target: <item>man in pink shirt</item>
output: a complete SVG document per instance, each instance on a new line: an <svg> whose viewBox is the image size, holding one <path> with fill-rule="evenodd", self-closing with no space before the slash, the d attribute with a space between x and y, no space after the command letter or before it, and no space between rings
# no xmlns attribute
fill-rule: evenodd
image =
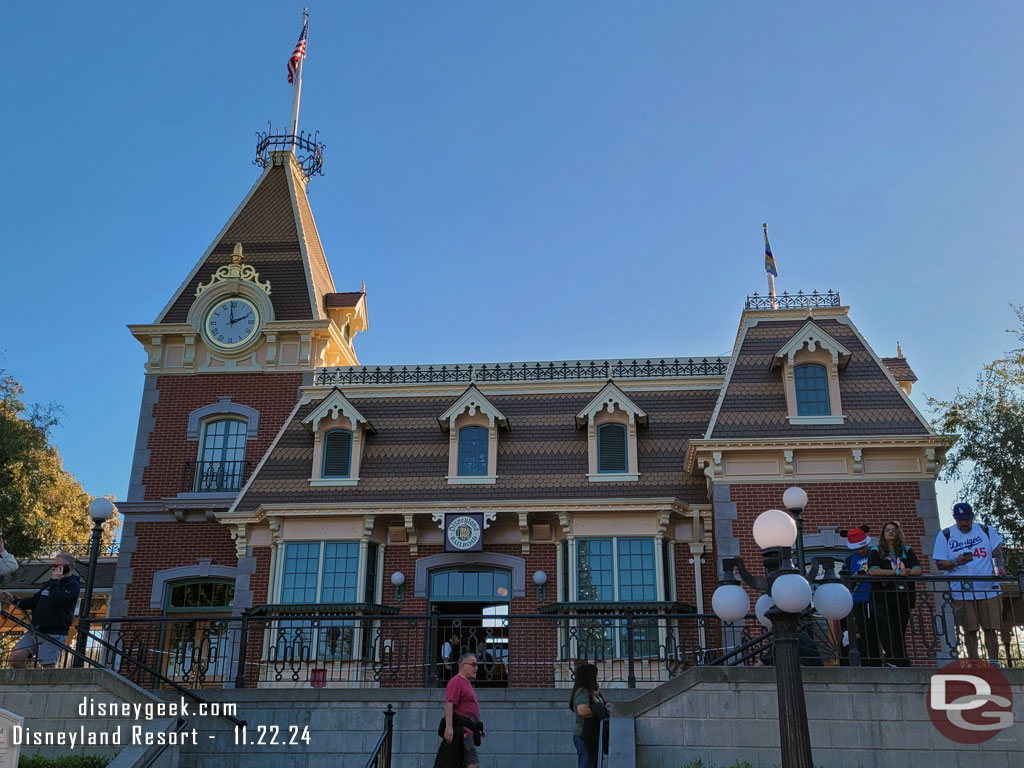
<svg viewBox="0 0 1024 768"><path fill-rule="evenodd" d="M446 687L444 716L445 724L444 738L449 744L454 739L453 714L475 722L480 720L479 703L471 682L476 677L478 668L477 658L472 654L465 654L459 658L458 673L451 678ZM479 768L479 759L471 731L463 727L461 736L464 746L464 756L463 765L467 768Z"/></svg>

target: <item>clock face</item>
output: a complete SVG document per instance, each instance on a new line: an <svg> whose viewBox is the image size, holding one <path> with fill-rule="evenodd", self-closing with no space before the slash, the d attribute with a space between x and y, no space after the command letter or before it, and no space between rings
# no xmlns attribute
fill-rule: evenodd
<svg viewBox="0 0 1024 768"><path fill-rule="evenodd" d="M259 326L259 314L255 305L245 299L235 297L218 302L208 313L205 324L205 332L209 341L215 345L224 348L238 347L253 337Z"/></svg>
<svg viewBox="0 0 1024 768"><path fill-rule="evenodd" d="M447 539L452 548L459 550L470 550L478 547L482 534L482 530L479 522L476 518L466 515L449 518L447 528Z"/></svg>

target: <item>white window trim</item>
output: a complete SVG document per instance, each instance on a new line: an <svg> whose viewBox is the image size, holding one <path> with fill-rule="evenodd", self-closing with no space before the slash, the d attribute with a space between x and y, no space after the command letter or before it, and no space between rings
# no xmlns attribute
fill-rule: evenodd
<svg viewBox="0 0 1024 768"><path fill-rule="evenodd" d="M586 428L588 445L588 471L586 475L589 482L637 482L640 476L638 463L637 426L648 426L648 416L610 379L605 385L582 411L576 415L576 424L578 429ZM618 473L598 472L598 464L597 427L607 423L620 423L626 427L627 468L629 471Z"/></svg>
<svg viewBox="0 0 1024 768"><path fill-rule="evenodd" d="M792 425L833 424L842 424L846 421L842 411L841 391L839 386L838 371L846 366L852 354L847 348L823 330L812 321L808 321L773 357L772 368L781 366L787 407L788 423ZM795 384L795 368L805 364L814 364L824 366L826 373L831 413L827 415L799 415Z"/></svg>
<svg viewBox="0 0 1024 768"><path fill-rule="evenodd" d="M455 402L455 403L437 418L442 431L449 432L449 451L448 474L444 477L449 485L483 485L496 483L497 448L500 428L509 429L509 421L486 397L475 384L471 384ZM485 427L488 431L488 455L486 475L462 476L458 474L459 442L459 433L462 427L475 426Z"/></svg>
<svg viewBox="0 0 1024 768"><path fill-rule="evenodd" d="M358 484L366 433L376 432L372 425L336 386L302 422L313 433L314 441L313 458L309 483L310 487L333 487L354 486ZM345 477L323 477L323 465L325 445L324 437L327 432L338 428L349 430L352 434L349 475Z"/></svg>
<svg viewBox="0 0 1024 768"><path fill-rule="evenodd" d="M655 583L655 596L652 602L659 602L666 599L658 596L665 594L664 580L659 574L659 570L662 566L659 554L659 542L655 536L623 536L585 535L576 537L570 542L569 553L572 572L576 574L570 589L570 602L590 603L613 602L624 602L628 604L636 600L624 601L620 600L619 593L620 592L618 558L619 554L618 550L619 540L631 540L642 539L651 541L653 549L653 563ZM609 601L603 600L583 601L578 598L578 544L580 540L606 540L611 538L612 544L613 584L613 599Z"/></svg>

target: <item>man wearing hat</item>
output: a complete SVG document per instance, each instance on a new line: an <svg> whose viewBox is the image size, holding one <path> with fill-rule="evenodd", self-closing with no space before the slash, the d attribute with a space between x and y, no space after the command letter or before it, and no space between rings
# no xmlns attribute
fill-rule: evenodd
<svg viewBox="0 0 1024 768"><path fill-rule="evenodd" d="M972 506L967 503L958 503L953 507L954 526L942 530L937 534L933 555L938 569L958 575L989 576L1004 576L1006 572L1001 548L1002 538L994 528L975 522ZM978 659L978 628L985 629L985 644L990 662L998 665L999 631L1001 622L1000 587L997 582L984 581L976 582L951 582L950 587L959 622L965 631L965 642L968 658Z"/></svg>
<svg viewBox="0 0 1024 768"><path fill-rule="evenodd" d="M879 666L881 662L877 625L872 611L870 597L871 583L865 580L856 584L853 590L853 610L845 622L848 635L851 645L855 642L861 657L861 665L866 666ZM867 524L841 533L847 537L847 547L852 551L846 564L851 575L866 575L868 571L868 558L872 542ZM855 632L849 617L855 621L856 628Z"/></svg>

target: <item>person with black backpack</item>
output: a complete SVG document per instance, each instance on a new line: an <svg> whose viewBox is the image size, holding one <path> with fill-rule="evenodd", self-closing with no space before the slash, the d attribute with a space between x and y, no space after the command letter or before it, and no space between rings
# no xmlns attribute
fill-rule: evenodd
<svg viewBox="0 0 1024 768"><path fill-rule="evenodd" d="M910 666L905 637L911 613L916 604L915 582L907 578L921 575L922 568L916 554L907 544L900 523L891 520L883 525L878 544L869 550L868 573L872 576L890 577L886 581L872 584L871 599L877 623L879 639L885 652L885 662L887 666Z"/></svg>
<svg viewBox="0 0 1024 768"><path fill-rule="evenodd" d="M955 525L944 529L937 535L933 555L938 569L958 575L989 576L1005 576L1006 572L1001 546L1003 539L995 529L975 522L973 509L969 503L957 503L953 509ZM965 644L968 658L978 659L978 629L985 629L985 644L990 663L998 667L999 633L1001 625L1000 586L996 581L963 581L950 584L957 619L965 634Z"/></svg>

